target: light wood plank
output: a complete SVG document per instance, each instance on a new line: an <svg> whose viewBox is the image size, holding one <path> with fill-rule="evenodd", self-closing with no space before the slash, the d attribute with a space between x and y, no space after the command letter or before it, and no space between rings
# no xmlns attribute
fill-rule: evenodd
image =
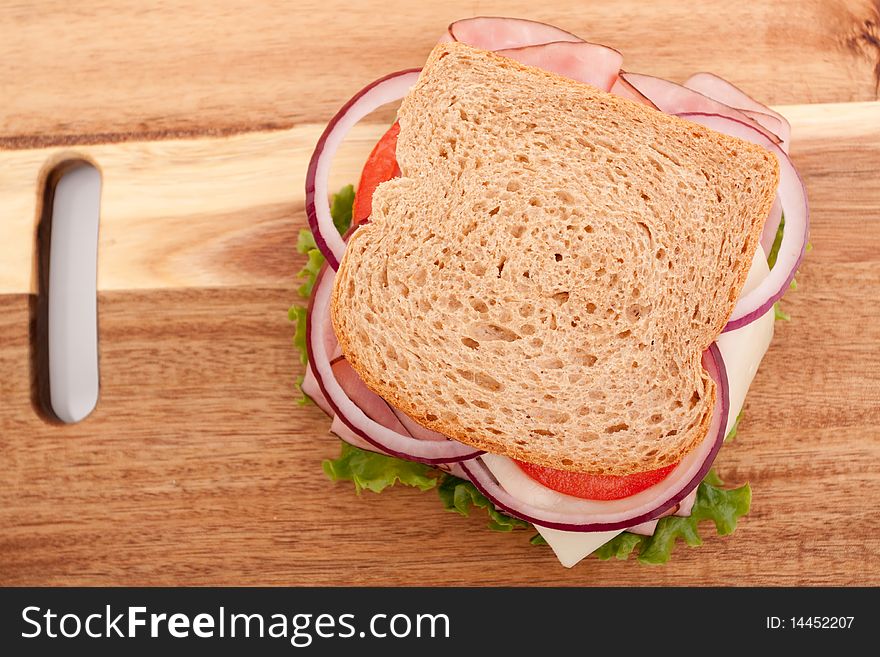
<svg viewBox="0 0 880 657"><path fill-rule="evenodd" d="M47 169L62 159L77 155L94 160L103 172L103 189L99 252L99 290L148 289L242 285L284 285L294 271L291 253L298 229L303 226L304 178L309 158L324 126L308 124L290 130L245 134L231 137L150 142L133 142L0 152L0 293L31 293L36 291L34 237L41 204L40 186ZM792 120L797 164L807 148L843 150L864 139L877 143L880 133L880 102L777 107ZM357 182L364 159L387 123L367 123L357 126L336 159L330 189ZM871 167L870 161L858 166Z"/></svg>
<svg viewBox="0 0 880 657"><path fill-rule="evenodd" d="M41 213L42 188L47 172L59 162L74 157L90 159L101 169L103 181L100 225L98 287L102 290L177 288L181 287L284 284L294 274L292 254L298 230L304 225L305 170L323 126L311 124L288 130L247 134L218 138L116 143L0 152L0 293L36 293L35 260L35 229ZM356 127L337 157L331 177L331 190L357 181L365 157L388 124L365 124Z"/></svg>

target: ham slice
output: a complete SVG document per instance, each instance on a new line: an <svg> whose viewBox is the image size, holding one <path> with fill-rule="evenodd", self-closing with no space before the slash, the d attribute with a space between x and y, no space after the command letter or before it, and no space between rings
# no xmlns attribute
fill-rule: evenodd
<svg viewBox="0 0 880 657"><path fill-rule="evenodd" d="M736 107L734 107L757 122L781 139L779 145L787 154L788 150L788 144L783 135L790 134L790 127L786 128L782 120L768 113Z"/></svg>
<svg viewBox="0 0 880 657"><path fill-rule="evenodd" d="M631 84L621 77L619 77L611 88L610 92L621 97L640 103L655 109L659 109L655 104Z"/></svg>
<svg viewBox="0 0 880 657"><path fill-rule="evenodd" d="M617 80L623 56L614 49L594 43L557 41L543 44L497 50L498 54L511 58L523 64L536 67L581 82L594 86L604 91L610 91Z"/></svg>
<svg viewBox="0 0 880 657"><path fill-rule="evenodd" d="M438 432L426 428L419 424L399 409L393 408L395 415L407 432L414 438L421 440L443 441L448 440L448 437Z"/></svg>
<svg viewBox="0 0 880 657"><path fill-rule="evenodd" d="M492 51L505 49L518 48L560 41L575 42L583 41L578 37L557 27L534 21L524 19L496 17L476 17L457 21L449 25L447 32L440 40L441 42L458 41L479 48Z"/></svg>
<svg viewBox="0 0 880 657"><path fill-rule="evenodd" d="M609 91L617 79L623 56L616 50L599 44L589 43L570 33L553 26L531 20L495 17L477 17L453 22L440 42L457 41L485 50L496 51L521 63L539 68Z"/></svg>

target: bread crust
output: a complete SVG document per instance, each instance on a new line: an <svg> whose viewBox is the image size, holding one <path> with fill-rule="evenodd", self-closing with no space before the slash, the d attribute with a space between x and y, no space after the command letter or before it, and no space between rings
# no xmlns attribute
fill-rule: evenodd
<svg viewBox="0 0 880 657"><path fill-rule="evenodd" d="M401 130L398 149L402 178L381 185L374 196L374 221L354 232L336 278L331 303L331 319L343 353L370 389L424 426L479 449L558 469L613 475L625 475L654 469L677 463L707 436L717 395L716 386L700 364L701 354L722 330L732 312L745 280L778 184L778 163L773 155L755 145L661 113L649 108L541 70L521 65L511 60L457 43L439 44L433 51L417 84L404 102L400 112ZM620 332L621 336L607 335L594 343L619 343L619 349L606 348L606 357L602 359L605 388L594 383L571 383L567 388L556 370L563 370L570 378L588 376L596 360L577 352L575 359L587 359L575 367L572 362L552 363L540 371L550 382L539 380L522 395L505 387L509 381L517 380L521 369L531 367L534 360L552 355L556 361L564 361L557 352L535 348L518 361L510 357L511 352L497 351L501 356L482 360L492 366L484 371L464 363L462 356L470 358L472 354L457 345L456 360L441 368L435 358L441 346L460 334L443 326L424 331L430 317L438 317L434 308L420 313L410 308L413 303L425 301L435 289L444 292L442 273L430 269L427 283L416 280L425 272L417 265L398 266L398 259L406 259L389 251L405 239L399 232L408 229L427 230L408 218L419 206L413 198L431 198L430 209L443 206L444 210L438 212L436 225L431 224L431 234L445 230L443 221L466 220L468 212L444 198L452 188L439 172L449 159L427 160L425 153L435 146L435 131L448 129L449 120L439 122L438 117L423 118L439 97L450 98L467 93L472 74L481 85L496 76L500 79L497 99L506 93L517 94L524 89L534 88L539 96L544 89L555 98L582 98L585 105L593 104L608 116L615 116L624 130L670 138L669 143L656 144L659 153L678 142L681 152L669 153L673 161L687 157L692 144L680 141L688 133L694 138L694 146L716 153L733 153L736 159L730 162L710 160L700 161L705 179L717 180L729 167L745 177L741 160L754 169L754 176L748 174L749 184L734 181L733 190L742 196L737 211L738 223L725 220L724 229L718 231L722 239L718 252L736 260L708 272L719 282L714 287L702 278L697 290L712 292L712 308L701 308L704 298L696 298L694 320L679 331L680 313L668 316L663 320L689 341L687 349L677 346L681 352L679 361L669 362L666 370L657 369L653 381L629 384L631 373L622 363L632 360L634 369L642 358L655 352L653 338L647 350L644 343L635 344L631 338L644 338L647 320L637 314L630 329ZM446 309L445 317L461 331L462 341L477 343L474 353L482 349L503 349L526 342L526 335L517 335L518 326L483 322L483 329L491 326L498 335L489 335L486 341L474 339L469 332L482 325L465 318L474 314L465 306L459 310ZM651 208L646 206L637 212L625 207L626 213L639 215L639 222L626 222L624 238L608 237L612 246L627 245L643 225L653 250L656 246L653 234L667 228L663 220L651 217ZM593 410L581 419L572 418L580 389L584 390L584 398L593 395L585 406L601 408L605 403L621 410L636 401L641 413L635 421L625 418L613 426L608 424L612 412L595 418ZM592 303L583 304L583 295L598 287L605 290L610 299L620 291L601 280L597 283L589 282L562 294L565 311L559 317L582 316ZM681 424L660 423L665 435L639 436L636 429L643 426L646 434L658 428L647 422L658 409L649 408L652 399L669 405L670 411L662 409L665 414L670 414ZM669 378L673 387L677 376L691 385L675 391L681 398L665 399L653 389L661 376ZM487 222L477 221L476 229L491 239L503 230L501 222L508 220L504 210ZM642 260L628 273L636 279L652 276L664 284L663 273L656 274L653 260ZM578 339L589 342L587 333L574 329L564 335L564 347L577 350ZM466 152L466 157L491 160L493 154L512 155L501 150L507 144L494 141L499 151L487 148L476 153ZM541 418L533 417L526 403L507 409L516 394L523 399L529 396L535 400L534 408L544 414ZM411 347L404 343L415 335L430 335L436 344ZM508 196L524 207L517 191L536 193L526 180L521 190L507 188ZM537 225L555 227L560 220L550 217L548 208L536 221ZM455 408L457 388L474 391L460 408ZM560 402L552 408L543 408L548 395L569 400L566 406ZM498 121L488 121L475 128L468 123L468 129L485 130L503 123L503 118ZM496 308L489 308L484 297L476 301L487 309L476 317L491 317ZM706 270L706 261L719 254L708 250L696 264ZM684 249L691 242L672 231L666 231L679 241L673 243ZM537 104L530 112L533 118L552 111ZM540 326L535 335L550 342L550 329ZM587 193L601 195L602 185L583 185ZM408 311L406 323L392 316L397 308ZM408 295L405 299L389 290L402 284ZM717 191L718 203L704 212L708 217L714 209L726 207ZM437 245L459 246L453 238L438 239ZM459 181L472 174L473 169L464 166L459 174ZM571 253L590 256L602 251L582 249ZM606 223L609 235L624 223ZM421 248L426 239L418 239L409 245L414 249ZM688 267L688 260L675 260L674 268ZM507 410L517 422L497 418ZM412 373L426 364L434 368L426 373ZM620 380L630 387L622 392L614 388ZM483 277L477 276L466 279L482 286ZM633 251L639 257L646 258L647 248ZM674 254L668 254L669 272L673 270ZM620 268L625 283L630 283L625 266ZM699 224L690 226L699 242ZM542 428L550 425L564 429L552 432ZM569 206L581 207L584 200L578 197L578 203L570 202ZM567 414L568 419L554 423L554 412L557 418ZM514 132L510 140L516 144L520 134ZM434 262L441 269L440 263L449 264L441 257ZM709 203L702 196L691 203ZM444 378L444 368L449 378L458 378L455 383ZM567 203L563 200L559 214L563 214ZM476 264L484 269L492 264L488 262ZM625 169L630 165L625 161L617 167ZM652 326L654 332L664 329L661 321L659 328ZM690 168L682 166L684 173L693 173ZM697 186L698 191L706 197L706 190ZM687 214L689 206L685 204L681 212ZM523 432L519 437L515 433L517 426ZM432 397L434 388L442 394ZM663 181L676 180L671 174ZM527 291L518 301L529 298ZM600 150L604 143L596 137ZM591 215L587 218L595 223L596 217ZM560 167L568 162L563 156ZM653 190L645 186L643 194ZM647 266L650 276L643 276ZM468 106L461 111L473 112ZM681 193L686 195L693 191L689 189ZM554 324L558 318L551 312ZM381 274L387 278L383 286ZM647 307L659 303L652 300ZM635 166L633 157L627 161ZM460 187L470 189L464 182ZM505 291L521 288L507 287ZM503 276L499 267L498 278ZM667 208L669 215L676 214ZM610 300L607 305L616 307Z"/></svg>

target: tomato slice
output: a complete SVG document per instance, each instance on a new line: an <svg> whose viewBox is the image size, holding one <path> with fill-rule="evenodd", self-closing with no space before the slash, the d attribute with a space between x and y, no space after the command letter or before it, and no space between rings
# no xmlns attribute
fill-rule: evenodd
<svg viewBox="0 0 880 657"><path fill-rule="evenodd" d="M623 476L601 475L565 471L515 460L515 462L525 474L547 487L558 492L583 499L596 500L614 500L628 497L644 490L658 483L667 477L677 464L646 472Z"/></svg>
<svg viewBox="0 0 880 657"><path fill-rule="evenodd" d="M371 215L372 197L378 185L400 175L400 171L396 158L396 149L398 136L400 128L399 123L395 122L376 144L370 154L364 166L356 192L353 209L353 223L358 224L365 223Z"/></svg>

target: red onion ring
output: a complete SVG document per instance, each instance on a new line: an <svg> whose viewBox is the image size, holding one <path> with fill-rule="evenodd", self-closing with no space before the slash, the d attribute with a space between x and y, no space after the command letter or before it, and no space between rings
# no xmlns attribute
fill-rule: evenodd
<svg viewBox="0 0 880 657"><path fill-rule="evenodd" d="M456 462L473 458L483 452L455 441L424 440L397 432L372 419L351 400L334 374L331 361L335 338L330 320L330 303L335 272L325 264L317 277L310 302L307 320L307 335L308 359L320 388L335 416L350 429L353 434L389 454L405 459L432 464Z"/></svg>
<svg viewBox="0 0 880 657"><path fill-rule="evenodd" d="M664 517L672 515L683 517L690 517L696 499L697 489L694 489L690 494L679 503L676 508L668 510L664 515ZM652 536L655 532L660 518L656 518L627 528L626 531L632 533L647 536Z"/></svg>
<svg viewBox="0 0 880 657"><path fill-rule="evenodd" d="M763 228L761 239L761 245L764 253L769 255L775 242L777 233L782 217L782 207L778 193Z"/></svg>
<svg viewBox="0 0 880 657"><path fill-rule="evenodd" d="M368 451L385 455L385 451L362 439L357 435L338 417L334 417L329 430L341 440L355 447ZM467 480L467 476L458 463L452 462L450 463L444 463L432 464L433 467L437 469L462 479Z"/></svg>
<svg viewBox="0 0 880 657"><path fill-rule="evenodd" d="M456 477L465 481L469 481L467 474L464 471L460 463L456 462L441 464L436 465L435 467Z"/></svg>
<svg viewBox="0 0 880 657"><path fill-rule="evenodd" d="M630 533L646 536L651 536L655 533L657 525L661 518L656 518L627 528L626 531ZM684 502L668 510L662 517L667 517L672 515L681 516L690 515L679 513L681 506ZM693 495L694 491L690 494Z"/></svg>
<svg viewBox="0 0 880 657"><path fill-rule="evenodd" d="M694 489L688 496L681 501L679 508L675 511L674 515L684 517L690 516L694 505L696 501L697 489Z"/></svg>
<svg viewBox="0 0 880 657"><path fill-rule="evenodd" d="M385 452L374 445L364 440L352 431L348 426L344 424L338 416L334 416L331 424L329 430L332 434L336 435L339 439L357 448L381 454L385 454Z"/></svg>
<svg viewBox="0 0 880 657"><path fill-rule="evenodd" d="M740 297L723 332L735 330L760 318L784 295L796 273L805 252L809 230L809 211L804 184L788 155L777 145L751 126L729 117L703 113L683 113L678 116L731 136L743 139L763 147L775 154L780 164L780 179L778 195L785 217L785 228L775 264L765 279L754 289Z"/></svg>
<svg viewBox="0 0 880 657"><path fill-rule="evenodd" d="M630 533L645 536L654 536L659 519L653 519L627 528L626 531Z"/></svg>
<svg viewBox="0 0 880 657"><path fill-rule="evenodd" d="M362 119L376 109L386 104L403 98L417 79L421 69L408 69L387 75L371 83L352 97L329 122L317 143L307 170L305 189L306 193L305 206L309 225L317 246L333 270L337 269L344 253L346 245L333 223L329 203L329 175L332 161L340 145L350 130Z"/></svg>
<svg viewBox="0 0 880 657"><path fill-rule="evenodd" d="M759 131L774 143L778 143L781 139L765 128L757 121L746 115L742 112L712 98L673 82L660 78L643 74L621 71L620 77L633 86L642 94L648 98L662 111L666 113L679 115L686 112L694 112L709 113L727 117L741 121Z"/></svg>
<svg viewBox="0 0 880 657"><path fill-rule="evenodd" d="M476 487L501 511L536 525L565 531L582 532L608 531L632 527L659 517L686 499L706 475L723 443L729 408L728 380L724 363L717 345L713 343L703 354L703 365L717 385L718 392L710 426L705 439L683 459L667 478L646 490L621 500L607 501L591 501L565 496L568 511L549 510L525 503L508 493L492 474L483 461L485 455L460 465Z"/></svg>
<svg viewBox="0 0 880 657"><path fill-rule="evenodd" d="M775 116L761 111L745 109L740 107L733 107L755 121L779 139L779 146L788 154L788 145L782 135L785 134L785 128L782 121ZM790 126L787 131L790 132Z"/></svg>
<svg viewBox="0 0 880 657"><path fill-rule="evenodd" d="M342 420L339 416L333 416L331 411L332 421L329 431L345 442L364 450L385 454L385 451L361 438L350 429ZM444 464L440 464L433 464L438 468L464 478L464 472L454 463ZM410 431L414 439L425 440L436 440L432 435L417 432L410 429L409 425L405 425L405 430ZM407 416L392 408L395 413L399 413L398 417L402 419ZM408 420L415 427L422 427L411 420ZM423 432L429 432L429 430L422 428ZM316 387L318 382L313 378ZM319 389L319 394L323 395Z"/></svg>
<svg viewBox="0 0 880 657"><path fill-rule="evenodd" d="M300 387L303 393L309 397L323 412L332 418L333 413L328 401L321 390L313 371L310 362L306 366L306 371Z"/></svg>
<svg viewBox="0 0 880 657"><path fill-rule="evenodd" d="M788 120L782 115L756 100L745 92L726 80L712 73L702 72L693 75L684 82L684 86L728 105L750 115L781 139L780 145L787 154L791 133L791 126ZM775 120L775 125L766 120L768 116Z"/></svg>

